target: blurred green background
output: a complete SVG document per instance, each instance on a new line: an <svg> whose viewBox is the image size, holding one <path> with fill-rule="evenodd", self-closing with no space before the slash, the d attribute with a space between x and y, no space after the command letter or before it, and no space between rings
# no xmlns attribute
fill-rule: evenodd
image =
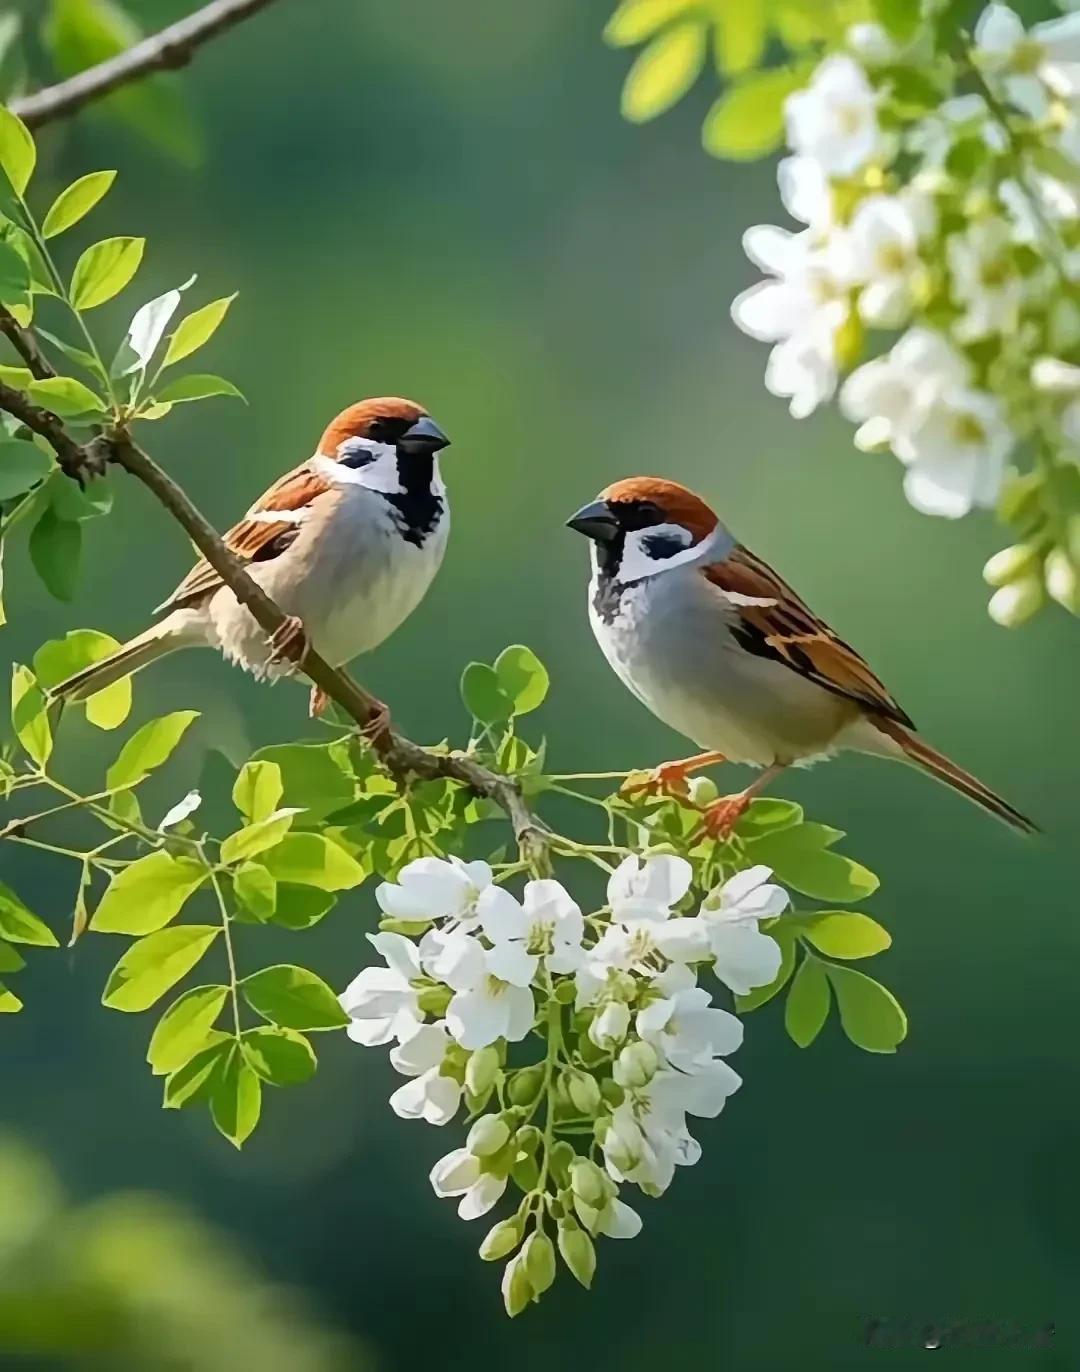
<svg viewBox="0 0 1080 1372"><path fill-rule="evenodd" d="M514 1325L502 1316L497 1272L475 1257L481 1234L433 1197L425 1173L458 1136L395 1119L385 1102L395 1082L384 1056L334 1038L311 1086L275 1096L241 1157L197 1114L166 1113L142 1060L152 1020L102 1011L99 990L118 948L106 938L34 960L18 983L28 1009L2 1025L3 1120L55 1167L67 1194L83 1205L123 1187L159 1193L226 1232L269 1281L297 1286L356 1347L334 1366L407 1372L427 1366L606 1367L857 1368L913 1366L928 1354L866 1348L866 1320L1057 1323L1052 1351L948 1351L951 1367L1076 1367L1080 1039L1077 814L1079 632L1060 612L1012 635L987 620L978 568L998 544L990 521L933 522L905 506L894 459L858 454L835 413L797 425L761 385L766 350L735 332L727 305L755 275L738 248L744 227L779 215L772 168L719 165L699 151L698 126L713 86L645 130L620 122L617 97L627 58L600 45L607 1L286 0L203 52L185 79L207 135L204 164L186 171L91 115L47 132L39 197L99 165L122 173L93 230L149 235L139 301L199 272L201 299L241 291L227 324L198 364L234 379L251 403L194 406L145 438L221 527L287 466L307 455L331 414L363 395L401 392L422 400L455 440L445 462L456 522L444 573L419 613L360 670L409 734L431 740L465 729L456 687L463 662L524 640L550 665L554 686L541 723L563 770L651 765L684 747L620 688L593 646L585 615L586 551L562 520L613 478L652 471L692 484L873 663L929 736L1045 825L1046 837L1026 843L916 774L857 758L792 777L780 790L850 834L847 847L884 878L871 907L897 940L881 973L909 1011L912 1033L895 1058L860 1055L832 1024L805 1054L784 1037L778 1005L754 1014L737 1064L746 1085L721 1118L698 1129L705 1157L658 1202L644 1201L645 1232L631 1244L604 1243L591 1295L567 1280ZM4 656L27 661L38 642L82 624L130 634L187 568L189 551L141 491L118 483L114 518L88 525L88 563L73 607L48 600L19 548L9 558ZM197 779L205 749L244 750L310 732L299 687L260 688L209 656L186 655L139 679L137 717L193 706L205 715L156 794L162 809ZM365 886L316 931L279 938L341 987L366 959L375 902ZM69 914L75 872L4 849L2 871L58 929ZM117 744L73 726L66 756L89 773ZM24 1361L0 1346L0 1366L67 1367L59 1351ZM203 1367L177 1333L174 1367ZM148 26L186 7L141 5ZM113 1355L99 1366L148 1368L146 1357ZM138 301L130 291L111 315L118 330ZM258 1304L237 1303L235 1321L259 1321ZM255 1353L230 1365L270 1367Z"/></svg>

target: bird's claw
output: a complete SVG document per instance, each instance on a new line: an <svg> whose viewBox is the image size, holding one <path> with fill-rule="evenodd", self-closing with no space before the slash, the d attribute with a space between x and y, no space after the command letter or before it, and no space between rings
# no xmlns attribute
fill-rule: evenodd
<svg viewBox="0 0 1080 1372"><path fill-rule="evenodd" d="M319 719L329 706L331 698L320 686L312 685L309 697L309 717L313 719Z"/></svg>
<svg viewBox="0 0 1080 1372"><path fill-rule="evenodd" d="M295 666L301 666L311 647L311 641L300 617L289 615L271 636L269 640L271 664L291 663Z"/></svg>
<svg viewBox="0 0 1080 1372"><path fill-rule="evenodd" d="M664 797L685 801L689 792L689 786L687 770L680 762L662 763L650 771L642 780L624 782L620 793L627 799L644 799Z"/></svg>
<svg viewBox="0 0 1080 1372"><path fill-rule="evenodd" d="M747 810L752 800L752 795L744 792L717 799L704 809L702 823L702 830L704 834L719 842L726 842L731 836L737 824Z"/></svg>
<svg viewBox="0 0 1080 1372"><path fill-rule="evenodd" d="M364 726L358 730L360 735L373 745L377 745L380 739L389 738L390 732L390 707L384 702L377 700L373 700L374 708L372 716Z"/></svg>

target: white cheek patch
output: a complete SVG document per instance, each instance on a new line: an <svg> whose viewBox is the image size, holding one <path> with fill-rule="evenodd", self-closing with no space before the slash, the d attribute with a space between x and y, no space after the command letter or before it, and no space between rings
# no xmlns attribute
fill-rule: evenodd
<svg viewBox="0 0 1080 1372"><path fill-rule="evenodd" d="M254 523L301 525L307 517L309 512L308 507L302 507L298 509L264 510L252 509L246 515L247 520Z"/></svg>
<svg viewBox="0 0 1080 1372"><path fill-rule="evenodd" d="M627 533L617 579L623 583L646 579L682 566L703 566L725 559L735 545L735 541L723 525L718 524L712 532L698 543L694 543L692 533L683 526L669 523ZM650 540L671 540L682 545L680 550L665 557L656 557L649 552Z"/></svg>
<svg viewBox="0 0 1080 1372"><path fill-rule="evenodd" d="M361 448L372 453L372 461L359 469L345 466L338 460L316 453L308 462L309 469L332 485L343 486L354 485L389 495L401 493L402 489L398 469L396 448L392 445L380 444L367 440L352 438L338 448L354 452Z"/></svg>

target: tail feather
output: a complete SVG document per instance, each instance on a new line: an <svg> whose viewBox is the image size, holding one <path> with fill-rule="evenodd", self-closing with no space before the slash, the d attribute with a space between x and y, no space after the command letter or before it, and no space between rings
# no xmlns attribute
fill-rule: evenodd
<svg viewBox="0 0 1080 1372"><path fill-rule="evenodd" d="M200 640L193 638L189 626L172 615L126 643L109 656L93 663L51 688L49 694L51 699L67 703L82 701L140 670L162 656Z"/></svg>
<svg viewBox="0 0 1080 1372"><path fill-rule="evenodd" d="M870 721L877 730L897 745L904 759L965 796L1013 828L1028 834L1040 832L1036 824L971 774L896 721L882 717L875 717Z"/></svg>

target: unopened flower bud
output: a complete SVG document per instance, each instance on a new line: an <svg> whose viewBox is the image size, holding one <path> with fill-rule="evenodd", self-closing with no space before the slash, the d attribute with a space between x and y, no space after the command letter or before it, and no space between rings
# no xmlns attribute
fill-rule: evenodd
<svg viewBox="0 0 1080 1372"><path fill-rule="evenodd" d="M568 979L564 979L556 985L554 993L554 999L559 1003L565 1005L573 1003L576 999L577 991L573 980Z"/></svg>
<svg viewBox="0 0 1080 1372"><path fill-rule="evenodd" d="M988 560L983 569L983 577L987 584L997 587L1005 586L1023 576L1032 569L1037 557L1036 550L1029 545L1021 543L1002 549Z"/></svg>
<svg viewBox="0 0 1080 1372"><path fill-rule="evenodd" d="M621 1051L613 1067L613 1074L617 1083L627 1088L640 1088L646 1085L654 1076L659 1064L658 1057L654 1048L646 1041L636 1041L625 1046Z"/></svg>
<svg viewBox="0 0 1080 1372"><path fill-rule="evenodd" d="M603 1206L607 1194L603 1175L598 1167L589 1159L577 1158L570 1169L571 1187L575 1195L597 1209Z"/></svg>
<svg viewBox="0 0 1080 1372"><path fill-rule="evenodd" d="M504 1120L495 1115L486 1115L476 1120L469 1131L466 1141L467 1150L477 1157L489 1157L499 1152L510 1139L510 1129Z"/></svg>
<svg viewBox="0 0 1080 1372"><path fill-rule="evenodd" d="M718 798L718 788L711 778L700 776L689 780L689 799L695 804L701 806L708 805Z"/></svg>
<svg viewBox="0 0 1080 1372"><path fill-rule="evenodd" d="M419 1009L425 1013L440 1019L445 1013L453 994L450 987L442 985L424 986L417 995L417 1004Z"/></svg>
<svg viewBox="0 0 1080 1372"><path fill-rule="evenodd" d="M537 1185L539 1180L539 1166L536 1157L526 1154L516 1159L509 1170L509 1174L518 1188L525 1193L531 1192Z"/></svg>
<svg viewBox="0 0 1080 1372"><path fill-rule="evenodd" d="M595 1112L601 1101L600 1087L592 1076L581 1072L569 1072L566 1076L566 1087L572 1104L581 1114L591 1117Z"/></svg>
<svg viewBox="0 0 1080 1372"><path fill-rule="evenodd" d="M497 1077L500 1065L498 1051L492 1046L487 1046L470 1054L465 1068L465 1086L470 1093L479 1097L492 1088Z"/></svg>
<svg viewBox="0 0 1080 1372"><path fill-rule="evenodd" d="M898 50L887 32L880 24L868 22L851 25L847 31L845 40L848 47L864 66L869 68L891 64L897 60Z"/></svg>
<svg viewBox="0 0 1080 1372"><path fill-rule="evenodd" d="M554 1281L556 1273L555 1249L549 1237L540 1230L536 1230L526 1241L522 1253L526 1274L535 1294L539 1296L551 1286Z"/></svg>
<svg viewBox="0 0 1080 1372"><path fill-rule="evenodd" d="M535 1100L544 1082L544 1069L542 1065L538 1064L519 1070L511 1079L508 1090L509 1097L515 1105L528 1106Z"/></svg>
<svg viewBox="0 0 1080 1372"><path fill-rule="evenodd" d="M570 1176L570 1170L575 1158L575 1154L572 1146L567 1140L560 1140L552 1147L549 1157L549 1165L557 1183L563 1187L569 1184Z"/></svg>
<svg viewBox="0 0 1080 1372"><path fill-rule="evenodd" d="M486 1235L479 1249L479 1256L486 1261L494 1261L505 1257L515 1250L520 1242L521 1232L517 1218L498 1222Z"/></svg>
<svg viewBox="0 0 1080 1372"><path fill-rule="evenodd" d="M517 1130L514 1141L519 1150L531 1155L535 1152L542 1138L541 1132L536 1126L526 1125Z"/></svg>
<svg viewBox="0 0 1080 1372"><path fill-rule="evenodd" d="M591 1286L596 1266L595 1248L587 1233L570 1218L559 1225L558 1234L558 1248L565 1264L575 1278L587 1289Z"/></svg>
<svg viewBox="0 0 1080 1372"><path fill-rule="evenodd" d="M1080 578L1067 552L1061 548L1054 548L1047 557L1044 570L1046 589L1053 598L1066 609L1075 614L1080 613Z"/></svg>
<svg viewBox="0 0 1080 1372"><path fill-rule="evenodd" d="M1044 601L1043 583L1035 576L1029 576L1001 588L992 596L988 605L988 612L991 618L1003 627L1017 628L1031 618L1041 607Z"/></svg>
<svg viewBox="0 0 1080 1372"><path fill-rule="evenodd" d="M625 1091L618 1083L611 1079L605 1079L601 1084L601 1091L603 1099L609 1106L616 1107L622 1103L625 1098Z"/></svg>
<svg viewBox="0 0 1080 1372"><path fill-rule="evenodd" d="M1032 366L1031 377L1032 383L1037 390L1050 393L1067 394L1080 392L1080 368L1053 357L1044 356L1037 359Z"/></svg>
<svg viewBox="0 0 1080 1372"><path fill-rule="evenodd" d="M504 1271L502 1283L502 1292L505 1310L512 1319L522 1312L533 1298L533 1290L526 1273L522 1256L519 1254L508 1263Z"/></svg>
<svg viewBox="0 0 1080 1372"><path fill-rule="evenodd" d="M629 1028L630 1012L627 1004L617 1001L609 1001L594 1019L588 1030L588 1038L599 1048L609 1050L623 1041Z"/></svg>

